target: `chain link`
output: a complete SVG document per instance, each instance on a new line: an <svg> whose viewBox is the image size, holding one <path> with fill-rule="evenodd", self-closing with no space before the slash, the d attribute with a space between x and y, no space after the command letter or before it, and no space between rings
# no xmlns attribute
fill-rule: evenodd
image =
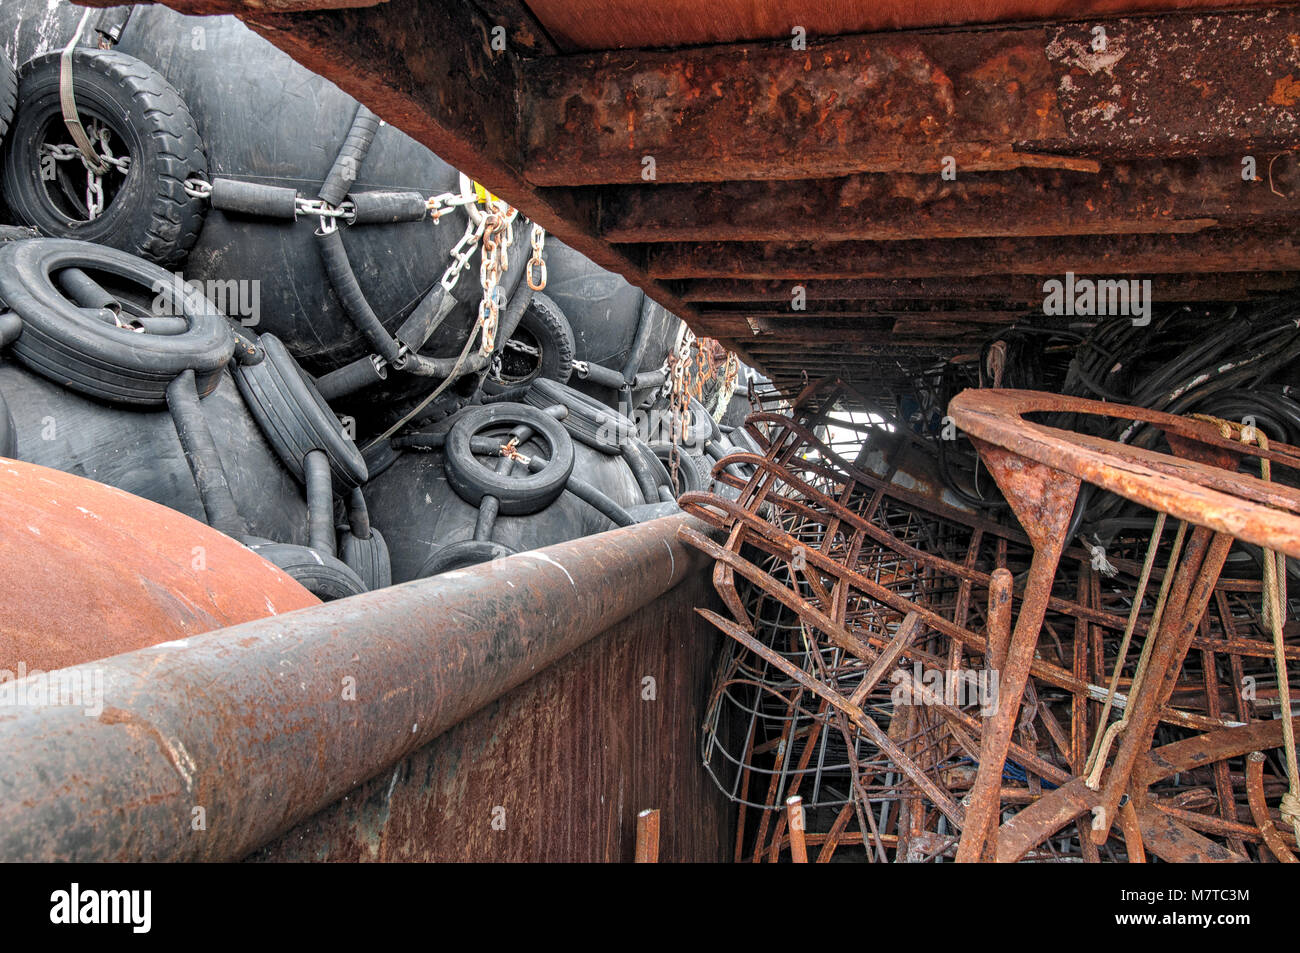
<svg viewBox="0 0 1300 953"><path fill-rule="evenodd" d="M87 169L87 185L85 195L88 220L93 221L102 213L105 201L103 187L102 177L94 172Z"/></svg>
<svg viewBox="0 0 1300 953"><path fill-rule="evenodd" d="M532 250L532 255L527 265L526 274L529 288L534 291L541 291L545 289L547 282L547 270L543 255L545 239L545 231L537 224L533 223L530 239ZM534 280L534 268L538 271L538 278Z"/></svg>
<svg viewBox="0 0 1300 953"><path fill-rule="evenodd" d="M75 144L62 144L56 145L45 143L40 146L40 153L56 162L79 160L86 171L85 201L88 220L93 221L103 213L106 201L104 190L103 174L111 168L124 176L130 171L131 161L129 156L114 156L110 143L110 129L92 122L89 133L95 163ZM98 151L93 150L93 146L98 146Z"/></svg>
<svg viewBox="0 0 1300 953"><path fill-rule="evenodd" d="M486 357L494 353L501 306L500 280L509 267L508 249L513 240L513 222L518 212L497 199L489 197L487 214L485 218L480 265L480 282L483 294L479 309L479 323L482 329L481 354Z"/></svg>
<svg viewBox="0 0 1300 953"><path fill-rule="evenodd" d="M670 439L669 466L671 482L674 488L679 486L678 476L680 465L680 444L688 435L690 403L689 381L687 371L691 362L691 349L696 337L683 322L679 327L674 347L667 359L669 399Z"/></svg>
<svg viewBox="0 0 1300 953"><path fill-rule="evenodd" d="M476 223L472 216L467 223L466 231L451 251L452 260L442 277L441 284L445 291L451 292L456 284L461 273L476 249L486 226L486 218Z"/></svg>
<svg viewBox="0 0 1300 953"><path fill-rule="evenodd" d="M725 415L737 387L739 371L739 359L735 353L728 350L722 383L719 392L718 401L713 414L714 420L720 423Z"/></svg>
<svg viewBox="0 0 1300 953"><path fill-rule="evenodd" d="M441 216L455 208L477 203L477 197L472 193L468 194L447 192L427 199L426 205L435 224L439 224Z"/></svg>

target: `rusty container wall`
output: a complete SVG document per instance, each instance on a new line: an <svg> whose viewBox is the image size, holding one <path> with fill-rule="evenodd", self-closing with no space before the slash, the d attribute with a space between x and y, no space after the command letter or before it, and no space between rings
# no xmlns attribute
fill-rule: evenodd
<svg viewBox="0 0 1300 953"><path fill-rule="evenodd" d="M632 861L638 811L660 809L660 861L721 861L728 858L735 812L701 767L699 737L719 640L693 608L716 601L706 573L701 571L400 762L252 855L250 859L274 861Z"/></svg>
<svg viewBox="0 0 1300 953"><path fill-rule="evenodd" d="M0 708L0 749L9 768L0 774L0 860L160 861L306 857L594 859L630 857L633 812L652 806L664 813L665 858L715 859L729 838L728 815L700 766L698 736L717 638L691 611L710 598L706 563L676 537L687 517L676 515L447 574L62 669L60 681L98 685L97 710L29 698Z"/></svg>

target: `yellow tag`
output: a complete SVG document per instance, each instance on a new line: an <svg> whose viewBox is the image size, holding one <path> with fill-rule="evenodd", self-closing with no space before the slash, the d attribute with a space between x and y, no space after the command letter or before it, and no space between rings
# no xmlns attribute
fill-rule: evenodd
<svg viewBox="0 0 1300 953"><path fill-rule="evenodd" d="M486 188L477 182L473 182L473 186L475 195L478 203L486 206L490 202L496 202L498 198L486 190Z"/></svg>

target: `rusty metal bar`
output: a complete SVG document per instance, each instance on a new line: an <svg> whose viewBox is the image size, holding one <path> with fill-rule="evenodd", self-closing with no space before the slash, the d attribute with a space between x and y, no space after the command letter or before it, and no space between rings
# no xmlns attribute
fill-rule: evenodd
<svg viewBox="0 0 1300 953"><path fill-rule="evenodd" d="M1289 36L1300 34L1300 14L1286 10L1218 15L1173 14L1152 18L1016 25L1016 29L948 30L824 38L800 52L783 43L709 47L661 52L630 50L531 61L523 65L529 181L542 186L643 182L643 156L655 157L655 182L704 182L749 179L813 179L859 172L941 172L945 157L967 172L1029 167L1097 169L1079 156L1131 157L1203 154L1235 155L1239 146L1290 145L1297 129L1294 111L1277 96L1292 68ZM1107 50L1093 51L1091 29L1100 24L1107 34ZM1249 55L1222 56L1249 43ZM1190 67L1200 82L1184 79Z"/></svg>
<svg viewBox="0 0 1300 953"><path fill-rule="evenodd" d="M792 862L803 864L809 863L805 835L805 819L802 798L798 795L793 795L786 799L787 826L789 831L789 838Z"/></svg>
<svg viewBox="0 0 1300 953"><path fill-rule="evenodd" d="M889 242L850 241L665 243L646 246L646 269L657 279L836 279L904 279L978 277L984 273L1040 276L1100 272L1108 275L1283 271L1300 270L1300 243L1293 228L1215 229L1184 235L1132 235L908 240Z"/></svg>
<svg viewBox="0 0 1300 953"><path fill-rule="evenodd" d="M877 311L892 308L918 308L943 302L981 301L1040 306L1043 300L1042 281L1033 276L998 274L971 277L896 279L882 278L809 280L798 282L808 302L823 301L859 305L869 302ZM1199 274L1150 275L1138 276L1152 281L1154 301L1176 301L1243 300L1261 292L1289 291L1300 284L1300 276L1286 272L1248 272L1207 277ZM777 279L753 280L718 278L673 282L673 290L681 299L694 304L746 302L761 306L789 309L794 281Z"/></svg>
<svg viewBox="0 0 1300 953"><path fill-rule="evenodd" d="M656 809L647 809L638 813L637 818L635 850L635 863L657 863L659 855L660 825L660 812Z"/></svg>
<svg viewBox="0 0 1300 953"><path fill-rule="evenodd" d="M915 239L1195 232L1213 226L1256 224L1294 220L1297 213L1290 200L1270 190L1265 180L1242 180L1240 157L1110 164L1097 174L1051 169L1026 169L945 180L933 174L861 175L804 181L752 182L615 187L601 194L600 232L607 240L620 243L657 243L675 241L819 241L833 235L843 240L885 241ZM1295 162L1287 157L1275 171L1290 176Z"/></svg>
<svg viewBox="0 0 1300 953"><path fill-rule="evenodd" d="M1267 847L1277 861L1281 863L1297 863L1297 857L1288 846L1273 821L1265 800L1263 785L1263 765L1266 758L1262 752L1257 751L1251 753L1246 760L1246 783L1249 805L1253 818Z"/></svg>
<svg viewBox="0 0 1300 953"><path fill-rule="evenodd" d="M621 529L436 577L109 658L89 665L103 675L104 709L97 719L67 707L7 707L0 714L0 745L10 766L0 777L0 860L235 860L324 807L664 593L704 565L695 550L678 543L677 530L693 521L680 515Z"/></svg>

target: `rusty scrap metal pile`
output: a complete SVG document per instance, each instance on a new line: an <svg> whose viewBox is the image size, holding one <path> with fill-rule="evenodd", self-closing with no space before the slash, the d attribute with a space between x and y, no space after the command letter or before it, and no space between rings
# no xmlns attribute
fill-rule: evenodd
<svg viewBox="0 0 1300 953"><path fill-rule="evenodd" d="M1300 493L1291 486L1300 451L1238 425L1031 391L973 387L953 398L947 412L976 447L1017 519L998 520L890 467L881 449L909 438L843 408L865 404L838 381L821 381L784 404L773 394L745 423L762 453L735 453L715 465L716 492L686 494L682 506L717 529L709 535L684 526L682 537L715 559L713 580L727 613L699 609L728 639L704 726L702 755L708 772L739 805L736 860L999 861L1295 861L1299 809L1294 751L1287 670L1300 664L1296 603L1286 599L1287 558L1300 556ZM1079 544L1069 533L1081 486L1090 487L1092 503L1111 494L1141 508L1115 529L1106 547ZM1138 420L1164 436L1136 447L1079 432L1080 421Z"/></svg>

